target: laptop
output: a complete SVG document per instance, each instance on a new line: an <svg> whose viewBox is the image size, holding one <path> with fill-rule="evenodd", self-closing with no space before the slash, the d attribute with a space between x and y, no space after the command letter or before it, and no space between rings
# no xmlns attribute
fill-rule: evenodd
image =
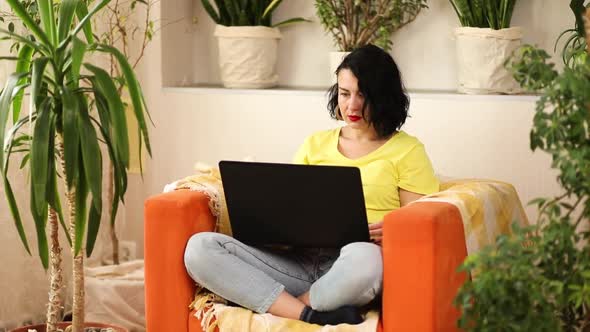
<svg viewBox="0 0 590 332"><path fill-rule="evenodd" d="M360 171L357 167L304 165L256 162L221 161L219 165L233 237L246 244L256 246L270 246L339 248L349 243L370 241Z"/></svg>

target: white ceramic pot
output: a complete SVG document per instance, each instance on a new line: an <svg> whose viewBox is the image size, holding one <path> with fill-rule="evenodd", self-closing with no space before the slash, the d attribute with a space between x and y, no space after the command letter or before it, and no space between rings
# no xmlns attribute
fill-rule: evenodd
<svg viewBox="0 0 590 332"><path fill-rule="evenodd" d="M276 66L278 54L278 43L281 38L281 34L278 28L274 28L259 26L225 27L227 26L217 25L214 34L218 38L219 54L219 62L222 84L228 88L269 88L278 85L278 76L276 72Z"/></svg>
<svg viewBox="0 0 590 332"><path fill-rule="evenodd" d="M337 82L337 78L335 73L338 67L342 62L342 60L351 52L330 52L330 80L331 84L335 84Z"/></svg>
<svg viewBox="0 0 590 332"><path fill-rule="evenodd" d="M523 91L504 65L506 61L521 44L522 31L520 27L497 30L486 28L461 27L455 30L457 60L458 64L458 92L472 94L515 94Z"/></svg>

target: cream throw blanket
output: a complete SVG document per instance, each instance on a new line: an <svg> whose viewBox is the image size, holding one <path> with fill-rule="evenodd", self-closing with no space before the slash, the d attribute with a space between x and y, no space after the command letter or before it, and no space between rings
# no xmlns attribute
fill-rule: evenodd
<svg viewBox="0 0 590 332"><path fill-rule="evenodd" d="M522 227L529 225L528 220L515 188L510 184L494 180L474 179L467 179L463 180L453 180L442 183L440 192L423 197L415 202L443 202L451 204L457 207L462 217L468 255L475 253L487 245L493 245L498 235L505 234L512 234L511 224L516 223Z"/></svg>
<svg viewBox="0 0 590 332"><path fill-rule="evenodd" d="M475 179L473 180L453 180L442 183L440 192L422 198L415 202L444 202L456 206L460 212L463 222L468 254L473 254L485 246L494 244L496 237L501 234L511 234L511 224L515 222L522 226L528 225L528 220L514 187L510 184L497 181ZM239 332L278 331L290 330L308 332L329 331L346 332L375 331L378 321L378 312L369 312L364 323L357 325L320 326L274 316L270 314L257 314L243 308L227 306L225 300L200 287L190 308L197 310L195 316L201 320L203 330L209 332L218 327L220 332L233 331ZM187 189L201 191L210 198L209 206L212 214L217 218L216 231L231 235L231 231L219 170L202 164L196 164L197 174L167 185L164 191L170 191L178 189Z"/></svg>
<svg viewBox="0 0 590 332"><path fill-rule="evenodd" d="M196 174L174 182L165 186L164 192L168 192L180 189L188 189L202 192L210 198L209 203L209 207L212 215L216 217L216 227L214 231L231 236L231 227L229 222L229 218L219 170L198 162L195 166Z"/></svg>

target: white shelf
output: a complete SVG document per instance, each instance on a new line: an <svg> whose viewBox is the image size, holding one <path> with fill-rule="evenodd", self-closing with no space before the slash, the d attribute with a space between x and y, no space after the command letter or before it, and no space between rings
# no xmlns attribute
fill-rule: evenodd
<svg viewBox="0 0 590 332"><path fill-rule="evenodd" d="M301 96L315 96L319 97L326 96L328 87L323 88L317 87L291 87L285 86L268 89L231 89L225 88L219 85L200 85L169 87L163 87L163 91L167 93L209 94L254 95L278 95ZM434 90L409 90L410 99L436 99L447 100L476 101L487 100L495 102L508 101L525 101L537 102L539 95L472 95L462 94L454 91Z"/></svg>

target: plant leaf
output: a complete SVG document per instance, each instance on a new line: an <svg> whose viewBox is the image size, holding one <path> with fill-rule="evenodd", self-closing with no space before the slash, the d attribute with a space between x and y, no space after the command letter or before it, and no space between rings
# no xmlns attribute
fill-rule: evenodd
<svg viewBox="0 0 590 332"><path fill-rule="evenodd" d="M94 204L90 208L88 220L88 226L86 246L87 248L87 257L90 257L93 251L99 230L101 215L101 210L97 210Z"/></svg>
<svg viewBox="0 0 590 332"><path fill-rule="evenodd" d="M50 53L50 52L45 45L34 42L33 41L18 34L10 32L10 31L0 28L0 34L2 34L6 35L11 39L20 43L28 45L40 53L46 55Z"/></svg>
<svg viewBox="0 0 590 332"><path fill-rule="evenodd" d="M82 247L86 225L87 209L86 200L88 193L88 189L85 177L83 172L80 173L77 179L75 193L75 209L76 213L75 220L75 224L74 231L75 229L74 246L74 251L75 255L79 254ZM85 166L81 156L78 159L78 163L77 167L82 171L85 167Z"/></svg>
<svg viewBox="0 0 590 332"><path fill-rule="evenodd" d="M2 165L2 174L4 189L11 214L21 240L26 250L30 255L31 253L24 229L17 203L7 175L9 166L10 156L12 152L12 147L16 140L14 137L16 133L24 124L29 122L29 117L22 119L12 127L7 138L4 146L1 150L6 151L6 157Z"/></svg>
<svg viewBox="0 0 590 332"><path fill-rule="evenodd" d="M35 124L30 160L31 176L30 208L35 224L39 253L44 268L48 269L48 248L47 237L45 231L47 219L48 207L46 200L47 176L47 157L41 159L48 154L49 134L52 130L54 123L55 116L51 111L49 99L46 99L40 108Z"/></svg>
<svg viewBox="0 0 590 332"><path fill-rule="evenodd" d="M57 45L57 29L54 14L54 5L52 0L36 0L37 5L39 14L44 31L47 35L51 45L53 46Z"/></svg>
<svg viewBox="0 0 590 332"><path fill-rule="evenodd" d="M91 9L90 12L83 17L78 24L73 30L71 33L72 36L76 36L81 29L87 24L90 25L90 20L94 14L95 14L110 2L112 0L102 0ZM88 39L88 36L86 36L88 42L91 43ZM78 6L79 10L80 6ZM92 31L91 29L90 27L90 31Z"/></svg>
<svg viewBox="0 0 590 332"><path fill-rule="evenodd" d="M46 66L50 58L45 57L41 57L33 60L32 71L30 97L30 109L32 114L36 114L38 105L40 105L41 100L39 100L43 80Z"/></svg>
<svg viewBox="0 0 590 332"><path fill-rule="evenodd" d="M77 166L78 162L78 157L80 146L80 140L78 124L78 119L80 112L80 106L76 97L69 89L65 88L62 91L63 99L62 97L63 113L62 117L63 139L63 147L65 167L65 176L68 189L73 188L75 180L77 176L78 170Z"/></svg>
<svg viewBox="0 0 590 332"><path fill-rule="evenodd" d="M5 87L0 95L0 142L4 143L6 124L9 115L12 96L14 90L17 84L21 78L25 77L25 74L12 73L8 78L6 82ZM0 149L0 165L4 165L4 149Z"/></svg>
<svg viewBox="0 0 590 332"><path fill-rule="evenodd" d="M70 81L72 82L71 87L76 89L79 85L79 79L80 71L83 60L85 54L87 49L87 45L83 41L78 38L74 36L73 39L73 44L71 57L72 61L70 70L68 72Z"/></svg>
<svg viewBox="0 0 590 332"><path fill-rule="evenodd" d="M283 0L273 0L265 9L263 13L262 18L263 19L269 18L272 13L282 1Z"/></svg>
<svg viewBox="0 0 590 332"><path fill-rule="evenodd" d="M151 147L146 123L144 115L144 106L145 106L143 94L140 86L130 65L124 55L118 50L108 45L100 44L97 48L99 51L113 54L117 60L123 73L129 93L132 101L134 113L136 117L139 127L142 133L144 143L149 154L151 155ZM145 112L149 114L146 107Z"/></svg>
<svg viewBox="0 0 590 332"><path fill-rule="evenodd" d="M93 44L94 42L94 38L92 30L92 25L90 20L88 20L83 26L83 30L86 40L87 44ZM78 5L76 9L76 14L77 18L81 21L83 18L87 16L89 12L87 7L85 1L79 1Z"/></svg>
<svg viewBox="0 0 590 332"><path fill-rule="evenodd" d="M58 37L58 41L61 42L67 38L72 24L76 9L80 0L62 0L60 6L59 18Z"/></svg>
<svg viewBox="0 0 590 332"><path fill-rule="evenodd" d="M18 60L16 64L15 72L24 74L28 73L31 66L31 60L34 50L30 45L25 44L21 46L18 55ZM24 90L20 90L17 95L13 99L13 123L17 122L19 118L22 106L22 102L24 94ZM22 77L17 84L24 84L26 81L26 77Z"/></svg>
<svg viewBox="0 0 590 332"><path fill-rule="evenodd" d="M54 165L53 171L49 174L50 178L49 187L50 185L50 191L48 191L48 202L52 208L56 211L59 221L64 232L69 245L72 246L72 242L71 237L68 231L68 227L66 226L61 203L58 189L57 174L56 170Z"/></svg>
<svg viewBox="0 0 590 332"><path fill-rule="evenodd" d="M221 24L220 17L215 10L209 1L210 0L201 0L202 3L205 9L214 22L218 24Z"/></svg>
<svg viewBox="0 0 590 332"><path fill-rule="evenodd" d="M284 26L295 23L304 22L311 22L311 21L304 18L298 17L297 18L293 18L286 20L280 22L273 25L273 27L279 27Z"/></svg>
<svg viewBox="0 0 590 332"><path fill-rule="evenodd" d="M102 210L102 163L101 152L99 147L95 129L90 120L87 109L85 107L79 109L78 118L77 116L80 140L80 146L84 167L84 168L79 169L84 171L86 180L92 194L93 204L96 209L100 211Z"/></svg>
<svg viewBox="0 0 590 332"><path fill-rule="evenodd" d="M119 199L123 200L121 193L124 193L126 190L127 174L119 161L114 149L107 129L95 120L96 124L99 128L108 150L111 159L114 172L114 191L111 206L110 224L114 225L118 208Z"/></svg>
<svg viewBox="0 0 590 332"><path fill-rule="evenodd" d="M33 138L31 148L30 166L31 170L31 178L32 194L35 198L35 203L32 207L37 215L42 215L47 206L46 201L48 177L49 157L53 158L53 147L48 145L53 142L49 137L54 134L51 132L54 116L48 102L45 102L39 111L38 116L35 122Z"/></svg>
<svg viewBox="0 0 590 332"><path fill-rule="evenodd" d="M16 227L20 238L28 254L31 255L31 253L24 229L22 221L17 204L12 188L6 174L3 171L3 177L4 189L11 214L13 218Z"/></svg>
<svg viewBox="0 0 590 332"><path fill-rule="evenodd" d="M44 44L48 46L53 45L48 37L39 26L35 22L26 9L19 0L6 0L6 1L14 12L33 34L34 36ZM4 29L5 33L10 31L5 30ZM20 36L22 39L27 39L21 36ZM16 35L11 33L10 33L12 35Z"/></svg>
<svg viewBox="0 0 590 332"><path fill-rule="evenodd" d="M94 88L98 90L103 97L102 100L106 100L108 107L109 123L112 125L114 137L113 138L114 148L118 156L118 160L123 163L124 167L128 169L129 163L129 147L127 122L125 112L125 108L114 83L109 74L102 69L87 63L86 68L94 74L95 78L93 81ZM101 122L107 119L101 118Z"/></svg>

